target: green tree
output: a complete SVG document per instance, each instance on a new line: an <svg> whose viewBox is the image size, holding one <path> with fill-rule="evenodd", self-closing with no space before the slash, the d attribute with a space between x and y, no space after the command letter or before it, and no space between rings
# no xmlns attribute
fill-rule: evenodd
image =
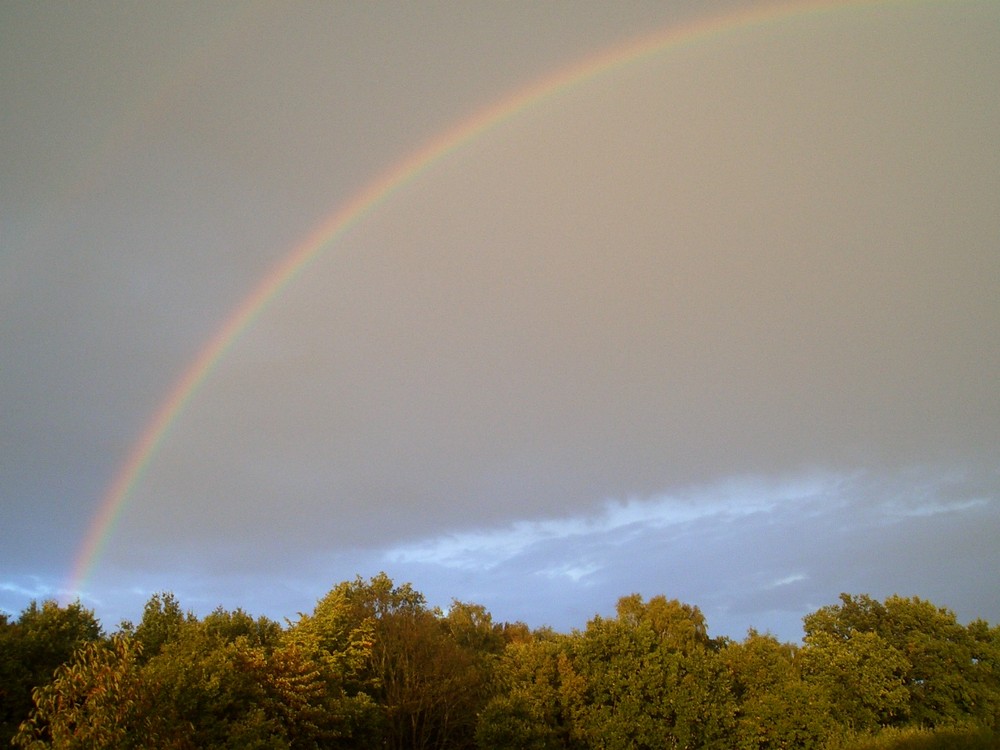
<svg viewBox="0 0 1000 750"><path fill-rule="evenodd" d="M5 618L0 628L0 743L8 744L22 721L27 718L32 709L32 689L50 682L57 668L70 660L76 650L89 643L101 640L103 635L102 629L93 612L83 607L78 601L63 607L53 601L46 601L41 604L33 601L21 613L14 623Z"/></svg>
<svg viewBox="0 0 1000 750"><path fill-rule="evenodd" d="M219 608L200 622L189 616L161 648L159 653L142 666L141 677L156 696L156 711L166 722L172 742L190 748L249 748L348 747L355 733L356 707L345 704L339 684L329 678L322 664L264 617L255 620L241 611L228 612Z"/></svg>
<svg viewBox="0 0 1000 750"><path fill-rule="evenodd" d="M843 726L854 731L871 731L879 727L901 723L908 713L908 697L903 676L909 666L903 655L877 633L852 631L844 639L826 632L815 632L807 634L802 655L802 672L806 681L823 689L829 700L832 716Z"/></svg>
<svg viewBox="0 0 1000 750"><path fill-rule="evenodd" d="M156 696L156 713L164 719L173 742L191 748L266 748L311 747L319 738L333 739L341 735L332 714L326 714L326 687L317 669L295 647L270 649L254 644L243 634L229 641L199 624L188 623L180 636L166 644L157 655L142 667L142 678Z"/></svg>
<svg viewBox="0 0 1000 750"><path fill-rule="evenodd" d="M477 712L485 701L486 682L483 678L480 645L495 649L492 623L484 609L459 603L452 619L428 608L424 596L407 584L397 586L384 572L367 581L361 578L340 584L319 601L312 615L302 616L292 628L291 637L319 654L333 674L339 670L348 697L368 697L379 709L379 723L371 728L389 748L460 748L472 746Z"/></svg>
<svg viewBox="0 0 1000 750"><path fill-rule="evenodd" d="M29 718L22 722L12 744L24 748L44 748L71 749L104 748L116 750L151 747L172 747L161 730L161 718L153 708L153 695L140 680L137 656L141 648L139 644L125 637L117 636L110 643L92 642L79 650L73 660L57 669L52 681L34 690L35 707Z"/></svg>
<svg viewBox="0 0 1000 750"><path fill-rule="evenodd" d="M134 629L130 623L122 623L122 632L136 638L142 647L142 658L146 660L153 658L168 644L178 639L185 624L195 620L194 616L183 612L175 596L171 592L154 593L144 606L143 615L138 625Z"/></svg>
<svg viewBox="0 0 1000 750"><path fill-rule="evenodd" d="M353 715L338 698L323 673L321 666L264 618L256 620L239 611L232 613L218 609L202 622L191 616L170 619L169 637L154 639L160 650L149 659L142 657L143 642L125 632L116 636L110 647L97 643L80 652L70 665L60 668L53 683L35 691L36 709L17 737L22 747L85 748L102 747L121 748L156 747L180 749L350 747L354 739Z"/></svg>
<svg viewBox="0 0 1000 750"><path fill-rule="evenodd" d="M1000 625L991 627L985 620L977 619L968 625L973 664L970 675L974 697L973 716L982 726L995 730L1000 730Z"/></svg>
<svg viewBox="0 0 1000 750"><path fill-rule="evenodd" d="M507 641L504 626L493 623L492 616L483 605L453 600L443 621L446 630L455 643L463 648L482 655L499 655L503 651Z"/></svg>
<svg viewBox="0 0 1000 750"><path fill-rule="evenodd" d="M662 595L653 596L647 603L639 594L633 593L618 600L616 607L617 621L633 627L648 626L657 637L659 645L669 650L687 653L716 646L708 636L707 623L699 608L674 600L668 600Z"/></svg>
<svg viewBox="0 0 1000 750"><path fill-rule="evenodd" d="M726 748L731 737L735 714L728 673L718 653L710 645L701 613L695 608L656 597L647 605L634 595L620 600L617 619L593 618L580 639L574 641L573 666L586 685L583 700L574 707L573 725L589 747L610 750L646 748Z"/></svg>
<svg viewBox="0 0 1000 750"><path fill-rule="evenodd" d="M898 674L907 696L904 706L899 706L894 692L887 696L889 709L880 713L882 722L894 725L911 724L930 727L960 723L975 719L993 727L996 720L996 687L989 675L996 658L990 644L989 629L983 630L981 626L963 627L951 611L916 597L890 596L882 604L866 595L856 596L841 593L839 605L825 607L805 618L806 642L822 637L823 642L835 641L846 644L861 634L876 635L882 648L889 648L905 661ZM857 640L856 645L864 648L864 640Z"/></svg>
<svg viewBox="0 0 1000 750"><path fill-rule="evenodd" d="M977 714L978 695L973 657L975 645L968 629L958 623L954 613L922 599L891 596L884 601L885 615L879 630L880 634L907 658L910 666L903 678L909 693L910 716L913 723L931 727L963 722Z"/></svg>
<svg viewBox="0 0 1000 750"><path fill-rule="evenodd" d="M743 641L727 643L721 655L732 676L732 693L736 703L736 726L732 746L738 750L775 750L794 747L804 750L820 747L836 728L830 716L831 710L825 691L802 680L799 668L800 650L794 645L780 642L771 635L763 635L751 630Z"/></svg>
<svg viewBox="0 0 1000 750"><path fill-rule="evenodd" d="M528 637L521 634L507 646L495 672L496 693L480 714L476 734L477 746L483 750L513 750L517 748L536 750L566 750L582 746L582 741L576 739L571 716L573 709L583 700L584 688L582 679L573 671L570 658L572 640L580 636L566 636L543 630Z"/></svg>
<svg viewBox="0 0 1000 750"><path fill-rule="evenodd" d="M230 643L241 637L245 638L250 646L272 649L280 644L283 632L280 624L268 618L261 616L255 619L240 608L229 612L220 606L201 620L201 625L208 634Z"/></svg>

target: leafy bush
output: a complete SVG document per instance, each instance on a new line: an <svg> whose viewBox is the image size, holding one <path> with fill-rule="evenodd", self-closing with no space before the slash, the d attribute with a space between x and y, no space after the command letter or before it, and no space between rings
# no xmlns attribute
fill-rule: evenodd
<svg viewBox="0 0 1000 750"><path fill-rule="evenodd" d="M827 744L826 750L1000 750L1000 735L984 728L940 728L932 729L911 728L898 729L892 728L885 729L874 735L845 737L834 740Z"/></svg>

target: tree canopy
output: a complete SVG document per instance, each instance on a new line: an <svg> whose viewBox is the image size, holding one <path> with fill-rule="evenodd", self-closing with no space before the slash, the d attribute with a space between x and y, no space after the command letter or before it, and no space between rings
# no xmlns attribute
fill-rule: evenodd
<svg viewBox="0 0 1000 750"><path fill-rule="evenodd" d="M883 601L851 594L804 617L804 642L794 645L751 630L743 641L712 637L700 608L661 596L623 595L613 617L594 616L582 629L565 634L515 623L497 623L482 605L454 600L446 611L429 606L420 591L381 575L336 584L312 609L285 624L220 607L200 619L184 609L169 591L151 596L137 625L125 622L110 636L81 604L32 603L15 619L0 616L0 728L2 740L23 748L326 748L594 750L689 748L752 750L912 746L994 747L1000 722L1000 628L980 620L962 626L951 611L915 597L892 596Z"/></svg>

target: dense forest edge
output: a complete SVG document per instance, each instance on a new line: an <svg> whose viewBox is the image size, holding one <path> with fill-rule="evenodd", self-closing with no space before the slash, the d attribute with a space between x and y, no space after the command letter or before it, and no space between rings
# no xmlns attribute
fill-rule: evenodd
<svg viewBox="0 0 1000 750"><path fill-rule="evenodd" d="M711 637L699 607L657 596L646 601L636 593L619 599L614 617L597 616L570 634L494 620L482 605L453 601L447 611L430 607L421 593L384 575L337 584L309 613L283 623L220 607L199 620L167 592L149 598L139 623L123 622L110 635L82 604L32 603L15 619L0 613L0 744L24 748L367 748L463 750L560 750L658 748L873 750L1000 749L1000 628L979 620L962 626L951 611L918 598L840 594L839 602L805 616L803 644L790 644L751 629L742 641Z"/></svg>

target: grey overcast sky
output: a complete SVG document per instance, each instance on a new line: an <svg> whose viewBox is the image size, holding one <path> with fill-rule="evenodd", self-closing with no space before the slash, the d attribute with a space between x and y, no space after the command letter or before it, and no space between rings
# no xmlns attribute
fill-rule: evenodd
<svg viewBox="0 0 1000 750"><path fill-rule="evenodd" d="M562 88L432 163L323 251L243 332L178 416L131 492L90 573L73 593L65 590L103 497L176 382L260 280L372 180L471 116L542 79L641 37L762 5L732 2L464 2L2 3L0 12L0 609L15 614L32 599L78 597L111 629L163 589L200 614L222 604L281 619L307 610L337 582L383 570L445 607L452 598L485 604L496 618L573 629L631 592L677 598L702 608L712 634L740 638L750 626L797 641L803 615L850 593L919 595L968 619L1000 619L1000 86L1000 2L793 3L759 24L739 24Z"/></svg>

